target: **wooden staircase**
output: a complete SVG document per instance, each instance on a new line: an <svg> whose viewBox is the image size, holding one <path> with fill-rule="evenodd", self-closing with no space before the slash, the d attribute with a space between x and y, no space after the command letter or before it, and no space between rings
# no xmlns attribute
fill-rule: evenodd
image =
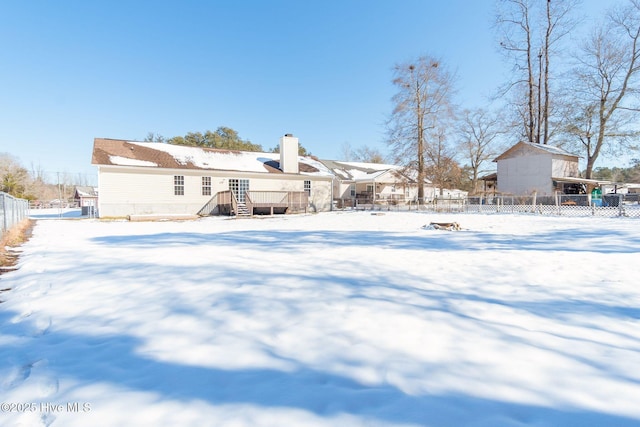
<svg viewBox="0 0 640 427"><path fill-rule="evenodd" d="M239 217L241 216L243 217L247 217L251 216L251 212L250 212L248 207L247 207L246 203L238 202L236 205L236 210L235 215Z"/></svg>

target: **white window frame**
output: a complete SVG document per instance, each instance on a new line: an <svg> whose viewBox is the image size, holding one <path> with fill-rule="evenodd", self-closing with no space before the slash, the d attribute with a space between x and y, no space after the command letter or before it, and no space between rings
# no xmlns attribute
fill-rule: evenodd
<svg viewBox="0 0 640 427"><path fill-rule="evenodd" d="M205 196L211 196L212 194L212 190L211 181L212 183L211 177L207 176L203 176L202 179L202 195Z"/></svg>
<svg viewBox="0 0 640 427"><path fill-rule="evenodd" d="M185 179L184 175L174 175L174 195L179 196L184 196L185 194Z"/></svg>

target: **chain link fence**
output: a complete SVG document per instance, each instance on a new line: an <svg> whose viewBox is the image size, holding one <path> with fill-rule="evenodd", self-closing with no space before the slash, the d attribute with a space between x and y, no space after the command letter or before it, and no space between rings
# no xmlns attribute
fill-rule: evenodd
<svg viewBox="0 0 640 427"><path fill-rule="evenodd" d="M371 203L357 203L351 200L339 200L334 206L338 209L347 209L381 211L405 211L418 210L427 212L448 213L525 213L545 215L572 216L631 217L640 217L640 194L609 194L596 198L583 194L570 195L558 194L551 196L526 195L522 196L508 195L499 195L468 197L439 197L421 204L414 200L408 201L395 201L391 203L382 200Z"/></svg>
<svg viewBox="0 0 640 427"><path fill-rule="evenodd" d="M9 230L15 225L28 217L29 209L29 204L27 200L16 198L4 192L0 192L0 224L2 235Z"/></svg>

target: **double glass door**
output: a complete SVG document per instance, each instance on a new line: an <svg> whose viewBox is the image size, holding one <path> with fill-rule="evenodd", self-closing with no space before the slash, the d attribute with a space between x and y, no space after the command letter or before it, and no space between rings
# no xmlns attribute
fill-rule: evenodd
<svg viewBox="0 0 640 427"><path fill-rule="evenodd" d="M229 188L235 195L238 203L245 203L245 196L247 191L249 191L249 179L229 179Z"/></svg>

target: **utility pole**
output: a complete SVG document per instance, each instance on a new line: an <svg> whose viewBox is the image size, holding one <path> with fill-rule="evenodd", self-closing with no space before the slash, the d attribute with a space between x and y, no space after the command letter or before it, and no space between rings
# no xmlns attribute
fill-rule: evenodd
<svg viewBox="0 0 640 427"><path fill-rule="evenodd" d="M61 219L62 215L62 197L60 179L60 172L57 172L57 183L59 196L58 200L59 210L59 216Z"/></svg>

